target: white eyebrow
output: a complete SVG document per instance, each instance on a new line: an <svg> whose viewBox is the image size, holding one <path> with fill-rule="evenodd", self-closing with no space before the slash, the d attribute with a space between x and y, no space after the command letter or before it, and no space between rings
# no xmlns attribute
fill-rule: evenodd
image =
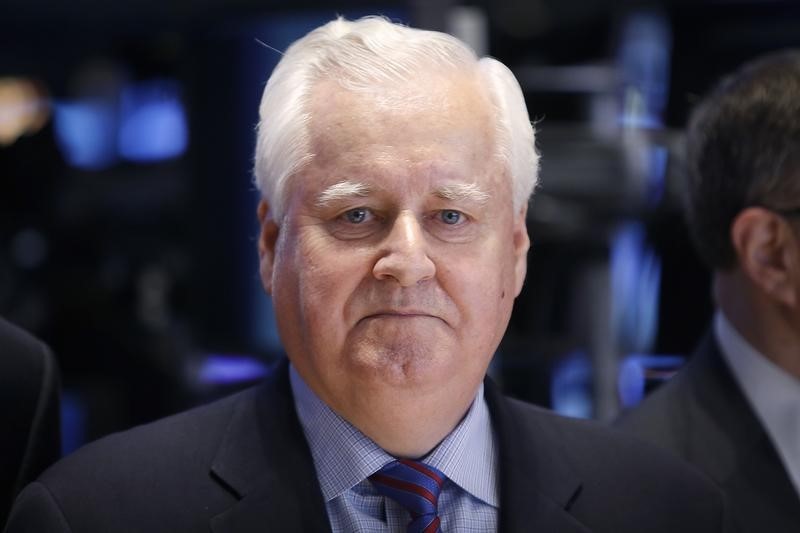
<svg viewBox="0 0 800 533"><path fill-rule="evenodd" d="M484 191L476 184L468 184L460 183L454 184L446 185L436 190L434 194L438 197L446 200L457 201L470 201L482 205L486 203L490 199L490 195Z"/></svg>
<svg viewBox="0 0 800 533"><path fill-rule="evenodd" d="M369 195L371 191L370 187L366 184L349 181L342 181L330 186L320 193L316 203L318 207L324 207L332 202L353 197L365 197Z"/></svg>

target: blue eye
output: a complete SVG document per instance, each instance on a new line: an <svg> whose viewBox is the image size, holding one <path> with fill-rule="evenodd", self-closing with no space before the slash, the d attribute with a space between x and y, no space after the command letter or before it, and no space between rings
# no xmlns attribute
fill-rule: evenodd
<svg viewBox="0 0 800 533"><path fill-rule="evenodd" d="M463 216L459 211L451 210L444 210L440 212L440 218L442 222L449 225L453 225L458 224L461 220Z"/></svg>
<svg viewBox="0 0 800 533"><path fill-rule="evenodd" d="M352 209L344 213L344 218L349 222L355 224L359 224L363 222L367 219L368 215L368 210L364 208L355 208L357 209Z"/></svg>

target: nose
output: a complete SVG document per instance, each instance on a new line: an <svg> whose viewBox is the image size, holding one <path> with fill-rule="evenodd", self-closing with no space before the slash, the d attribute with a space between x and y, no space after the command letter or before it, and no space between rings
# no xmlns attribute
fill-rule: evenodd
<svg viewBox="0 0 800 533"><path fill-rule="evenodd" d="M389 233L382 244L381 254L373 268L373 274L378 280L395 279L402 287L409 287L421 282L432 278L435 274L435 266L428 254L427 244L423 229L414 214L409 212L401 212L394 221Z"/></svg>

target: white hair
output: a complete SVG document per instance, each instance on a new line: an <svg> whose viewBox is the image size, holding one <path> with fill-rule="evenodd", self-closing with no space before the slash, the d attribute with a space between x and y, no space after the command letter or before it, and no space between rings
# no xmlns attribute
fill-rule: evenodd
<svg viewBox="0 0 800 533"><path fill-rule="evenodd" d="M275 68L265 87L260 105L254 171L255 184L269 203L274 217L278 221L283 215L286 188L289 179L311 161L309 104L313 87L321 80L333 79L346 89L357 90L412 80L418 77L422 67L476 72L479 82L484 85L495 108L497 155L505 165L512 181L513 201L516 210L526 204L538 180L538 154L535 147L535 136L518 82L507 67L493 58L477 58L473 50L456 38L444 33L414 29L377 17L366 17L353 22L338 18L314 30L291 45Z"/></svg>

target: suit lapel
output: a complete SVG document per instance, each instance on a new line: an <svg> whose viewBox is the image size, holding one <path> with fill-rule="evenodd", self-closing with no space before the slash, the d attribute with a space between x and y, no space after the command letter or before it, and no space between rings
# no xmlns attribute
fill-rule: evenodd
<svg viewBox="0 0 800 533"><path fill-rule="evenodd" d="M239 499L234 505L211 520L211 529L216 533L238 533L272 531L293 532L330 530L327 515L310 452L295 412L288 377L288 363L284 360L273 371L262 386L249 395L243 397L235 411L212 466L211 475Z"/></svg>
<svg viewBox="0 0 800 533"><path fill-rule="evenodd" d="M686 451L689 460L699 465L715 479L726 480L738 466L743 454L748 454L764 435L762 426L736 383L711 334L707 334L692 357L688 371L692 395L686 400L695 404L688 411L696 414L691 418Z"/></svg>
<svg viewBox="0 0 800 533"><path fill-rule="evenodd" d="M231 507L211 520L211 530L215 533L243 533L276 530L288 533L331 531L310 452L295 412L288 377L288 364L284 360L271 374L262 386L240 400L212 465L211 476L238 499ZM535 531L557 531L561 533L586 533L590 531L569 513L569 507L580 497L581 483L560 450L560 438L542 417L531 417L529 412L522 413L487 380L485 391L500 449L500 531L507 533Z"/></svg>
<svg viewBox="0 0 800 533"><path fill-rule="evenodd" d="M729 369L712 335L708 333L693 355L688 371L692 393L690 401L697 404L687 411L693 413L688 439L687 458L706 472L726 490L735 513L745 519L756 506L764 507L760 514L785 523L800 523L800 501L773 444Z"/></svg>
<svg viewBox="0 0 800 533"><path fill-rule="evenodd" d="M569 511L570 506L580 497L581 482L560 450L563 444L543 417L532 417L530 412L520 412L511 401L502 396L495 386L487 379L485 389L487 402L499 443L500 481L500 509L499 530L504 533L536 531L557 531L561 533L586 533L590 530L574 518Z"/></svg>

